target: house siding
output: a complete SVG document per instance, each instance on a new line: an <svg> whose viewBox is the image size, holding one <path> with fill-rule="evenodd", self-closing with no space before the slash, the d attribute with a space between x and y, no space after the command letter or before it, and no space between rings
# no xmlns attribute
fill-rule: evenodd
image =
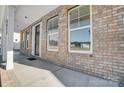
<svg viewBox="0 0 124 93"><path fill-rule="evenodd" d="M92 8L92 14L91 12L92 18L92 24L93 44L93 54L73 53L68 52L68 10L76 6L71 6L65 5L67 6L61 6L57 8L40 19L42 22L42 35L40 39L41 39L42 45L41 47L42 53L41 52L42 57L41 59L47 60L54 63L58 65L62 65L68 68L92 75L106 79L110 79L111 80L121 82L119 81L124 82L124 6L108 5L93 5ZM51 18L57 15L59 16L59 30L58 51L48 51L47 48L47 20ZM32 35L29 40L30 44L29 50L25 49L21 49L21 50L24 54L31 55L31 39ZM31 34L31 29L32 25L31 25L26 29L30 32L30 36ZM25 33L25 28L22 32L24 31Z"/></svg>

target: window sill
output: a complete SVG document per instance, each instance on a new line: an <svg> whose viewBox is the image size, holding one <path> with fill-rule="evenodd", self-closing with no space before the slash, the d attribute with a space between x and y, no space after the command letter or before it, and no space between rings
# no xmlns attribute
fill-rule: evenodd
<svg viewBox="0 0 124 93"><path fill-rule="evenodd" d="M87 54L93 54L93 51L78 51L70 50L69 53L74 53Z"/></svg>
<svg viewBox="0 0 124 93"><path fill-rule="evenodd" d="M48 52L53 51L53 52L57 52L59 50L57 49L47 49Z"/></svg>

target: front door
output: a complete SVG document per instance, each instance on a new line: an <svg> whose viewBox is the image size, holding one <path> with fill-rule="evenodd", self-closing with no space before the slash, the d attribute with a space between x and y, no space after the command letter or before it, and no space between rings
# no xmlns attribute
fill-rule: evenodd
<svg viewBox="0 0 124 93"><path fill-rule="evenodd" d="M40 25L37 25L35 28L35 55L39 56L39 42L40 30Z"/></svg>

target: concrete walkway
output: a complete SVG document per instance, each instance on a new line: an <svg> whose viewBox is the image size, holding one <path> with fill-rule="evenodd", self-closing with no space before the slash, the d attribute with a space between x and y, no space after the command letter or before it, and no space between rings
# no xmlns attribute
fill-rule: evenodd
<svg viewBox="0 0 124 93"><path fill-rule="evenodd" d="M81 73L76 71L72 71L72 70L61 67L58 66L44 61L38 60L39 59L31 61L27 60L27 56L22 55L17 52L15 52L15 60L16 64L15 65L16 73L15 73L18 78L19 79L24 83L28 83L28 82L32 81L32 83L29 83L28 86L63 86L63 83L65 86L72 87L118 87L118 83L113 82L109 80L106 80L92 76ZM37 78L35 82L34 83L33 77L36 77L37 75ZM56 81L58 82L60 83L56 83ZM51 82L52 84L52 85L50 84ZM27 84L23 84L25 85ZM50 76L52 77L49 77ZM49 80L46 80L47 79Z"/></svg>
<svg viewBox="0 0 124 93"><path fill-rule="evenodd" d="M15 62L15 67L14 71L15 75L18 80L20 84L17 86L30 87L62 87L64 86L56 77L53 73L47 70L43 69L35 68L36 67L31 67L29 66L16 63Z"/></svg>
<svg viewBox="0 0 124 93"><path fill-rule="evenodd" d="M0 69L1 79L1 83L2 87L64 87L64 86L56 77L51 71L35 67L26 65L25 64L21 64L21 62L27 63L31 61L29 61L23 56L16 52L15 54L15 58L14 69L12 70L7 70L7 71L3 69ZM20 57L20 60L19 58L17 62L16 56ZM15 63L18 62L20 63Z"/></svg>
<svg viewBox="0 0 124 93"><path fill-rule="evenodd" d="M3 76L1 76L2 80L1 78L2 82L2 86L5 87L62 87L64 86L56 77L53 73L47 70L37 68L28 66L26 65L24 65L16 63L13 65L15 66L14 70L2 71L1 75Z"/></svg>

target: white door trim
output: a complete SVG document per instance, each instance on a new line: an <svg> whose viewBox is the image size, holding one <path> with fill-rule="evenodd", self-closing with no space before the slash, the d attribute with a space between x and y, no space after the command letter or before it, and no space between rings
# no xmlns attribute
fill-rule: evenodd
<svg viewBox="0 0 124 93"><path fill-rule="evenodd" d="M42 22L40 22L40 30L39 43L39 57L42 57L42 48L41 50L42 46L41 43L42 45Z"/></svg>
<svg viewBox="0 0 124 93"><path fill-rule="evenodd" d="M35 55L35 27L38 25L40 25L40 30L39 43L39 57L42 57L41 52L41 42L42 38L41 40L42 36L42 22L41 22L37 24L32 27L32 53L31 53L34 57Z"/></svg>

